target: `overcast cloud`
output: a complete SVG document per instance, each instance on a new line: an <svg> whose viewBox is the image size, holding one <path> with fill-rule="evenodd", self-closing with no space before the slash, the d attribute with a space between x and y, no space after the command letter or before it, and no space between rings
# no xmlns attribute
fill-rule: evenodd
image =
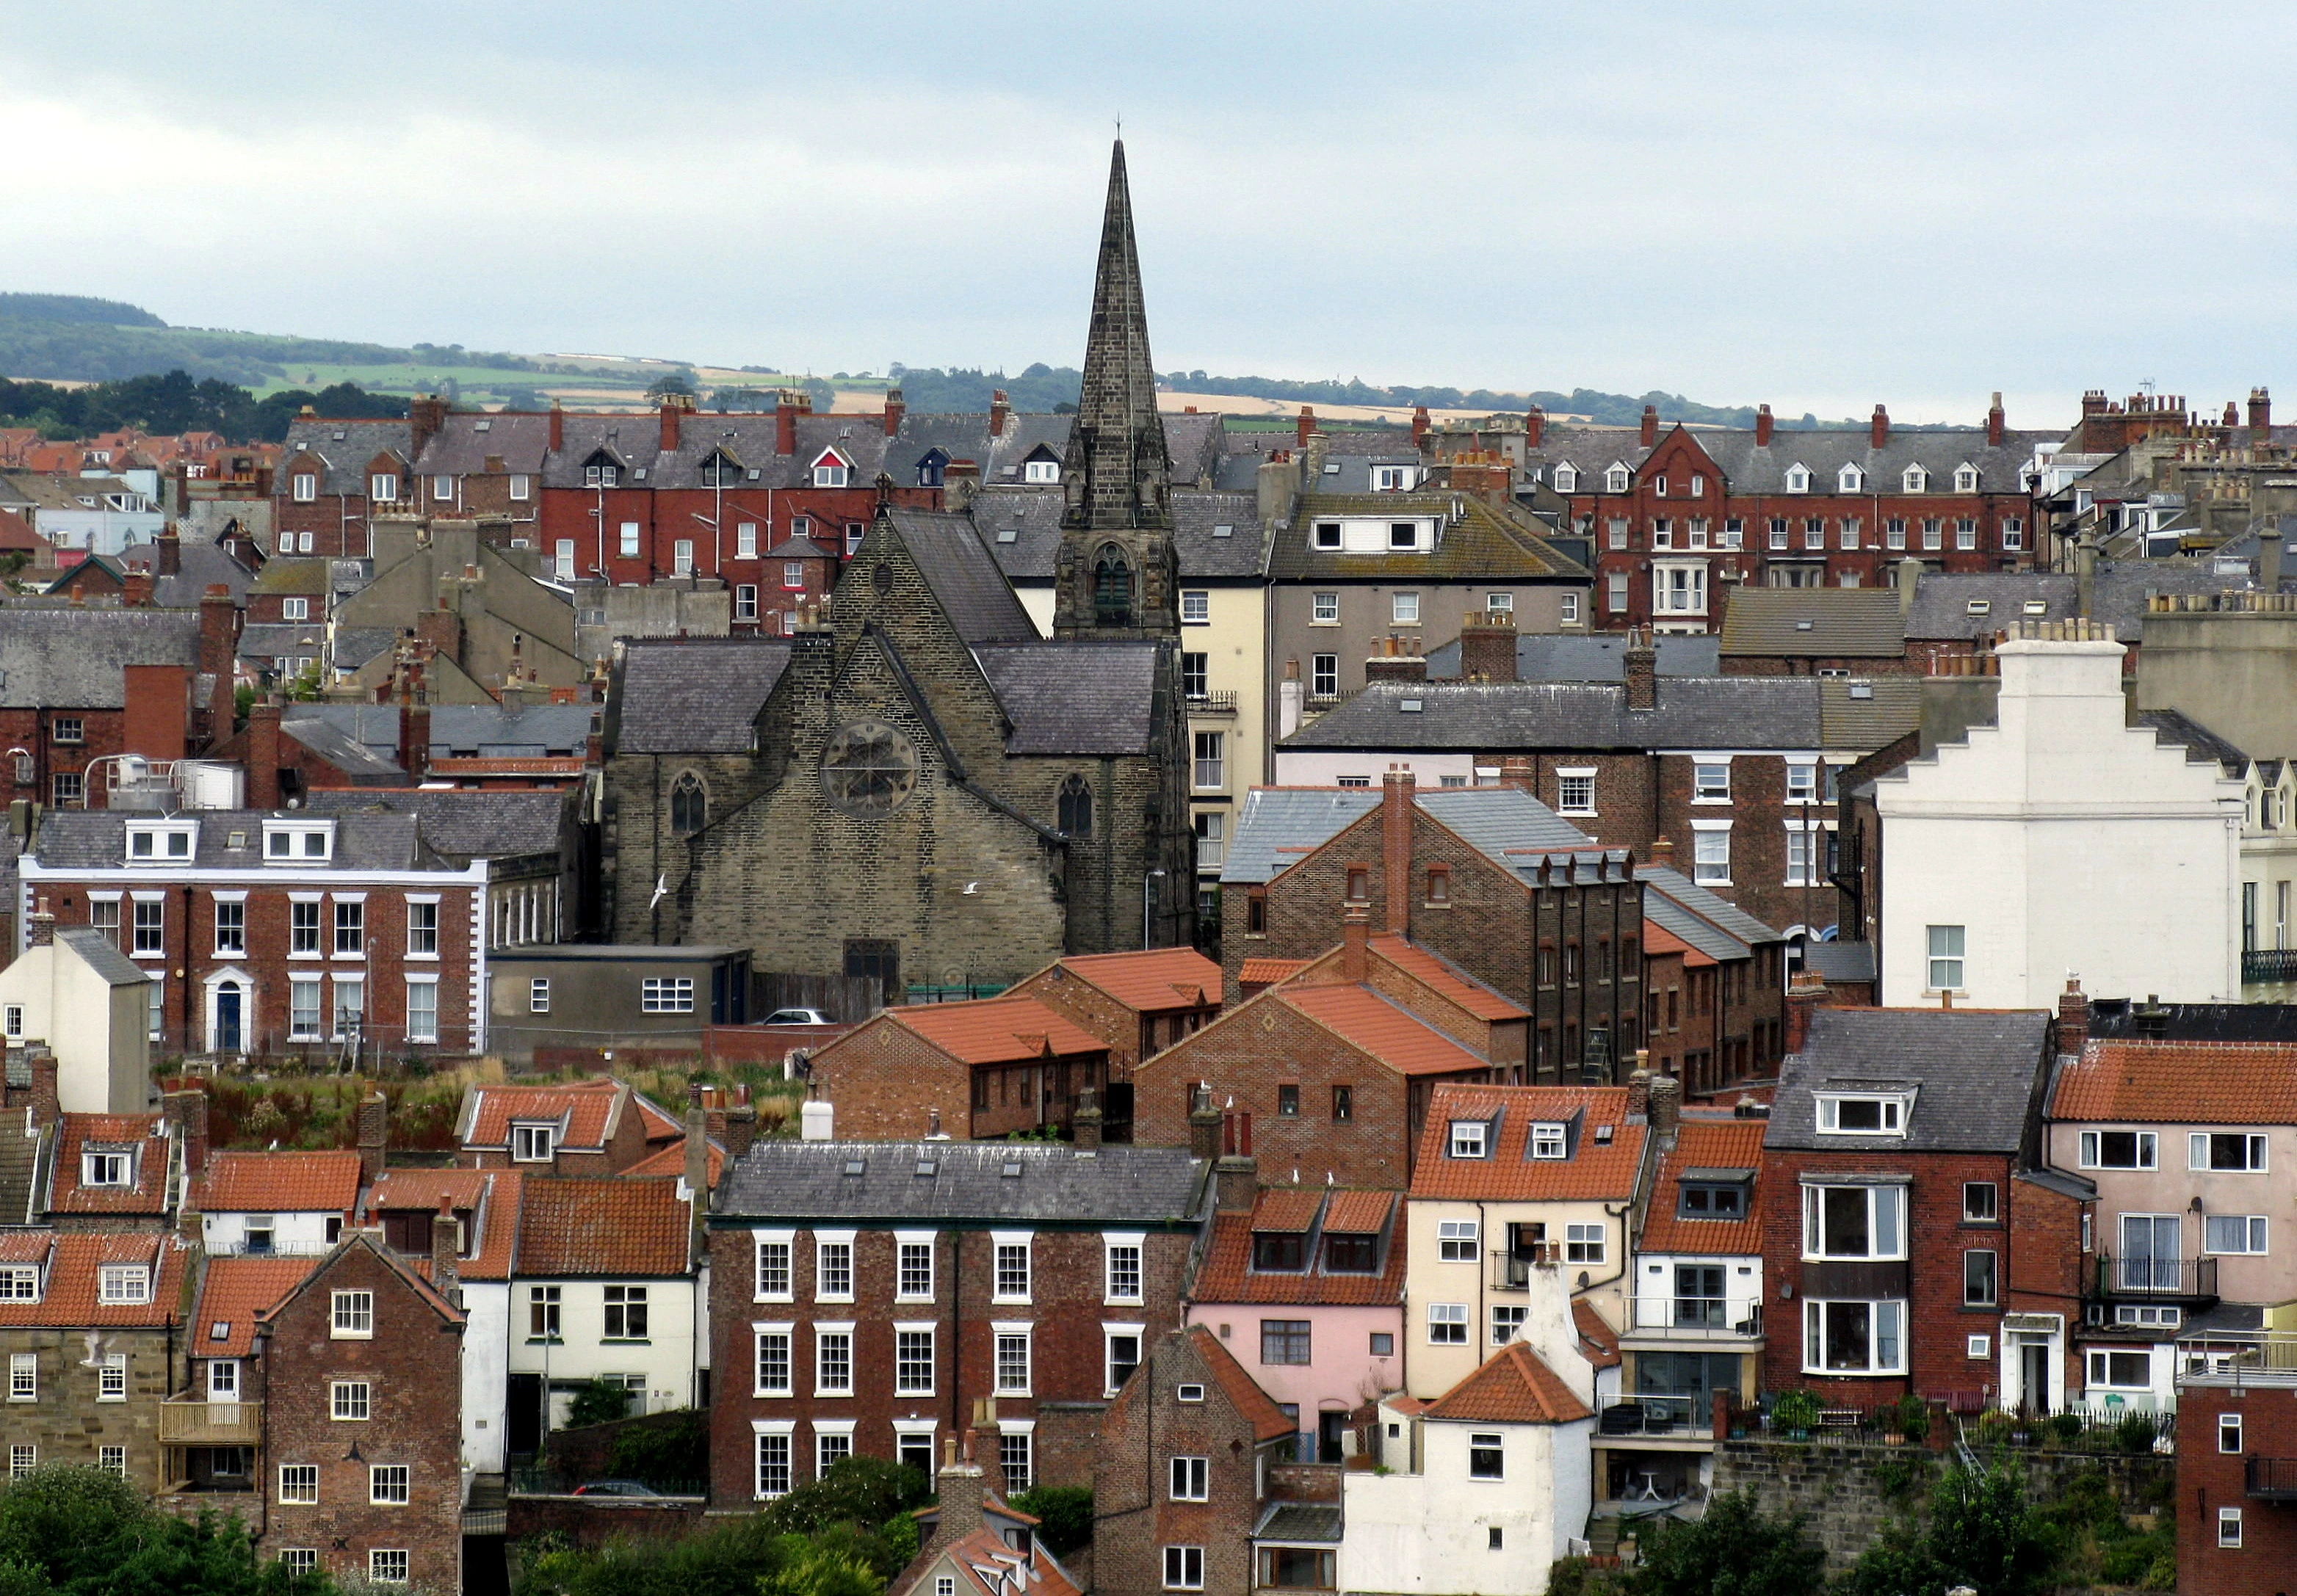
<svg viewBox="0 0 2297 1596"><path fill-rule="evenodd" d="M84 7L0 0L9 63L0 109L9 239L0 288L115 296L181 324L500 349L638 354L826 371L1078 359L1109 133L1123 116L1158 365L1239 374L1684 393L1703 401L1861 415L1879 399L1904 419L1973 419L2002 388L2016 424L2054 424L2090 385L2122 393L2146 379L2212 406L2271 382L2297 401L2289 308L2297 299L2291 111L2297 27L2282 4L1807 5L1154 6L652 4L106 4L100 28Z"/></svg>

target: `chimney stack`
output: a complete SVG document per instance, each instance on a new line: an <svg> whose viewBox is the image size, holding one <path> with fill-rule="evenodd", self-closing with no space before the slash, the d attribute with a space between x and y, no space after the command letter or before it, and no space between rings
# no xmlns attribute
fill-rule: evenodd
<svg viewBox="0 0 2297 1596"><path fill-rule="evenodd" d="M681 411L675 395L664 395L660 406L660 449L665 453L676 453L681 445Z"/></svg>
<svg viewBox="0 0 2297 1596"><path fill-rule="evenodd" d="M1315 417L1312 407L1302 405L1296 421L1296 443L1298 448L1305 449L1311 434L1317 430Z"/></svg>
<svg viewBox="0 0 2297 1596"><path fill-rule="evenodd" d="M1767 447L1771 444L1774 430L1774 418L1770 406L1766 402L1758 407L1754 424L1754 442L1758 448Z"/></svg>
<svg viewBox="0 0 2297 1596"><path fill-rule="evenodd" d="M1513 684L1517 679L1517 629L1511 612L1472 612L1463 618L1459 638L1460 653L1459 677L1461 680Z"/></svg>
<svg viewBox="0 0 2297 1596"><path fill-rule="evenodd" d="M184 1167L189 1176L203 1172L209 1150L209 1101L204 1090L193 1089L162 1093L161 1101L162 1120L173 1129L179 1142Z"/></svg>
<svg viewBox="0 0 2297 1596"><path fill-rule="evenodd" d="M1661 835L1654 840L1650 851L1649 863L1654 867L1670 869L1674 868L1674 845L1669 838Z"/></svg>
<svg viewBox="0 0 2297 1596"><path fill-rule="evenodd" d="M1535 795L1535 778L1534 762L1529 757L1521 755L1503 756L1501 767L1500 785Z"/></svg>
<svg viewBox="0 0 2297 1596"><path fill-rule="evenodd" d="M155 543L154 573L162 576L180 574L181 541L176 522L170 522L164 525Z"/></svg>
<svg viewBox="0 0 2297 1596"><path fill-rule="evenodd" d="M1638 628L1630 630L1624 655L1626 706L1631 710L1654 710L1657 704L1657 658L1654 639L1649 629Z"/></svg>
<svg viewBox="0 0 2297 1596"><path fill-rule="evenodd" d="M234 705L234 676L240 614L228 588L221 584L209 584L200 601L199 672L212 677L212 695L207 708L206 736L210 742L219 741L230 735Z"/></svg>
<svg viewBox="0 0 2297 1596"><path fill-rule="evenodd" d="M29 1049L31 1080L29 1110L32 1129L43 1129L57 1123L60 1116L59 1062L51 1048L42 1045Z"/></svg>
<svg viewBox="0 0 2297 1596"><path fill-rule="evenodd" d="M1631 1117L1639 1116L1648 1118L1652 1076L1649 1065L1649 1049L1638 1049L1635 1057L1635 1065L1627 1080L1626 1114Z"/></svg>
<svg viewBox="0 0 2297 1596"><path fill-rule="evenodd" d="M2265 386L2252 387L2248 402L2248 421L2252 448L2260 448L2269 443L2271 428L2269 392Z"/></svg>
<svg viewBox="0 0 2297 1596"><path fill-rule="evenodd" d="M1412 770L1392 764L1384 776L1381 827L1387 932L1399 936L1410 934L1409 906L1412 878L1413 813L1417 782Z"/></svg>
<svg viewBox="0 0 2297 1596"><path fill-rule="evenodd" d="M1665 1146L1675 1139L1679 1125L1684 1088L1681 1081L1672 1074L1659 1073L1651 1076L1647 1090L1647 1113L1651 1132Z"/></svg>
<svg viewBox="0 0 2297 1596"><path fill-rule="evenodd" d="M27 945L30 947L49 946L53 944L55 917L50 909L48 899L44 894L36 900L35 910L27 919Z"/></svg>
<svg viewBox="0 0 2297 1596"><path fill-rule="evenodd" d="M1258 1188L1256 1160L1248 1151L1225 1153L1217 1162L1214 1171L1215 1211L1226 1213L1249 1213L1255 1205Z"/></svg>
<svg viewBox="0 0 2297 1596"><path fill-rule="evenodd" d="M777 391L776 411L776 451L778 456L791 456L796 451L796 424L799 415L810 413L811 399L801 391L784 389Z"/></svg>
<svg viewBox="0 0 2297 1596"><path fill-rule="evenodd" d="M1654 446L1657 440L1659 418L1655 405L1646 404L1642 415L1639 437L1642 447L1648 448Z"/></svg>
<svg viewBox="0 0 2297 1596"><path fill-rule="evenodd" d="M383 1173L386 1164L389 1106L387 1097L379 1090L375 1090L361 1099L357 1111L357 1146L360 1156L363 1184L371 1185Z"/></svg>
<svg viewBox="0 0 2297 1596"><path fill-rule="evenodd" d="M1423 682L1428 679L1426 656L1409 652L1403 638L1391 635L1377 642L1373 654L1366 661L1365 678L1368 684L1394 681Z"/></svg>
<svg viewBox="0 0 2297 1596"><path fill-rule="evenodd" d="M2057 1052L2062 1055L2080 1055L2089 1034L2089 1005L2076 975L2070 974L2058 1003Z"/></svg>
<svg viewBox="0 0 2297 1596"><path fill-rule="evenodd" d="M1875 407L1870 425L1870 441L1873 448L1879 449L1887 446L1889 433L1889 422L1885 407L1879 402Z"/></svg>
<svg viewBox="0 0 2297 1596"><path fill-rule="evenodd" d="M920 1560L984 1527L984 1501L986 1492L983 1468L972 1460L976 1433L969 1427L965 1433L961 1450L956 1438L947 1439L945 1457L937 1478L938 1514L934 1534L920 1550Z"/></svg>
<svg viewBox="0 0 2297 1596"><path fill-rule="evenodd" d="M1101 1145L1103 1120L1102 1111L1098 1105L1098 1093L1093 1088L1086 1087L1079 1093L1079 1105L1072 1118L1072 1146L1077 1151L1083 1153L1097 1152Z"/></svg>
<svg viewBox="0 0 2297 1596"><path fill-rule="evenodd" d="M1368 978L1368 950L1370 922L1368 906L1354 904L1348 907L1344 914L1342 976L1345 983L1359 985Z"/></svg>
<svg viewBox="0 0 2297 1596"><path fill-rule="evenodd" d="M442 429L448 412L447 401L437 395L424 395L412 399L409 404L410 441L408 462L410 471L420 457L427 441Z"/></svg>
<svg viewBox="0 0 2297 1596"><path fill-rule="evenodd" d="M1010 408L1007 391L994 390L992 396L989 415L989 430L992 437L1001 437L1010 415Z"/></svg>
<svg viewBox="0 0 2297 1596"><path fill-rule="evenodd" d="M1428 407L1422 405L1415 407L1411 422L1411 433L1414 448L1425 453L1431 425Z"/></svg>
<svg viewBox="0 0 2297 1596"><path fill-rule="evenodd" d="M451 1197L442 1197L439 1212L433 1220L432 1237L431 1282L435 1289L450 1302L454 1302L458 1286L458 1258L461 1249L461 1222L453 1211Z"/></svg>
<svg viewBox="0 0 2297 1596"><path fill-rule="evenodd" d="M2006 433L2006 419L2000 391L1995 391L1992 396L1986 425L1987 440L1989 446L1999 447L2004 443Z"/></svg>
<svg viewBox="0 0 2297 1596"><path fill-rule="evenodd" d="M1535 404L1528 408L1526 417L1525 437L1527 448L1536 448L1542 446L1544 419L1544 411Z"/></svg>
<svg viewBox="0 0 2297 1596"><path fill-rule="evenodd" d="M1897 563L1893 570L1902 616L1909 613L1917 595L1919 584L1926 570L1919 559L1909 555Z"/></svg>
<svg viewBox="0 0 2297 1596"><path fill-rule="evenodd" d="M555 398L551 401L547 415L547 447L550 451L555 452L564 449L564 411L560 400Z"/></svg>
<svg viewBox="0 0 2297 1596"><path fill-rule="evenodd" d="M1219 1156L1223 1118L1214 1104L1208 1083L1201 1083L1192 1095L1192 1105L1189 1117L1191 1158L1209 1162Z"/></svg>
<svg viewBox="0 0 2297 1596"><path fill-rule="evenodd" d="M1782 1052L1790 1055L1800 1053L1807 1046L1813 1011L1824 1004L1829 993L1821 977L1807 968L1798 973L1784 996L1785 1015Z"/></svg>
<svg viewBox="0 0 2297 1596"><path fill-rule="evenodd" d="M905 395L901 388L889 388L885 394L883 415L883 428L885 435L890 438L898 435L906 410Z"/></svg>

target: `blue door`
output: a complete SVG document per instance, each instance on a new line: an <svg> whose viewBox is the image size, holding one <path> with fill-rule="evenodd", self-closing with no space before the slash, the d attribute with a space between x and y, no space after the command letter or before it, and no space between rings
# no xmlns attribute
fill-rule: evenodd
<svg viewBox="0 0 2297 1596"><path fill-rule="evenodd" d="M222 1053L236 1053L242 1050L242 993L236 983L226 983L218 988L214 1050Z"/></svg>

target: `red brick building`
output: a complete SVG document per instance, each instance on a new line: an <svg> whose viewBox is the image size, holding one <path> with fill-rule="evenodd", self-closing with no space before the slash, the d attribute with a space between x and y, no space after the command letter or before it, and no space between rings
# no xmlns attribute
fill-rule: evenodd
<svg viewBox="0 0 2297 1596"><path fill-rule="evenodd" d="M1006 997L1036 999L1102 1039L1108 1049L1111 1087L1128 1082L1138 1063L1200 1029L1221 1011L1223 978L1220 967L1191 949L1173 948L1141 951L1066 957L1007 990ZM1108 1112L1116 1118L1116 1106L1112 1098Z"/></svg>
<svg viewBox="0 0 2297 1596"><path fill-rule="evenodd" d="M1677 1077L1690 1093L1702 1095L1726 1090L1738 1082L1774 1074L1783 1049L1785 1005L1782 989L1786 943L1783 935L1663 863L1637 870L1643 890L1645 1037L1653 1070Z"/></svg>
<svg viewBox="0 0 2297 1596"><path fill-rule="evenodd" d="M292 423L274 481L275 553L366 559L375 554L370 518L379 507L411 506L414 489L409 465L445 416L443 402L418 399L405 420L331 420L307 415Z"/></svg>
<svg viewBox="0 0 2297 1596"><path fill-rule="evenodd" d="M1155 1339L1173 1328L1190 1258L1211 1208L1209 1149L926 1140L892 1142L762 1140L729 1164L709 1219L712 1370L712 1497L720 1510L738 1510L813 1479L845 1455L888 1458L929 1470L944 1441L972 1427L977 1403L994 1405L996 1452L981 1460L1007 1493L1036 1484L1090 1484L1102 1413Z"/></svg>
<svg viewBox="0 0 2297 1596"><path fill-rule="evenodd" d="M682 1122L620 1081L599 1076L564 1086L473 1086L466 1093L457 1117L458 1161L468 1169L515 1169L531 1174L621 1175L684 1139Z"/></svg>
<svg viewBox="0 0 2297 1596"><path fill-rule="evenodd" d="M1766 407L1751 430L1660 430L1655 410L1647 408L1639 432L1547 425L1535 412L1526 435L1524 473L1566 498L1574 527L1593 541L1598 569L1594 623L1610 629L1653 623L1667 630L1710 631L1724 612L1723 594L1733 586L1872 587L1887 585L1886 566L1908 556L1948 572L2021 569L2033 563L2036 506L2029 476L2037 443L2058 441L2055 434L2011 433L1997 402L1982 430L1896 431L1880 405L1865 432L1775 429Z"/></svg>
<svg viewBox="0 0 2297 1596"><path fill-rule="evenodd" d="M2178 1379L2176 1494L2178 1591L2186 1596L2285 1596L2297 1567L2297 1410L2285 1337L2262 1342L2266 1355L2242 1359L2248 1367L2211 1370L2206 1362Z"/></svg>
<svg viewBox="0 0 2297 1596"><path fill-rule="evenodd" d="M986 1000L886 1008L820 1049L811 1064L812 1088L835 1106L840 1134L871 1139L947 1135L991 1139L1049 1125L1071 1125L1088 1092L1099 1094L1107 1087L1109 1048L1104 1040L1035 999L1007 996Z"/></svg>
<svg viewBox="0 0 2297 1596"><path fill-rule="evenodd" d="M1825 1402L1867 1408L1911 1392L2053 1412L2079 1382L2071 1366L2071 1335L2080 1307L2083 1220L2096 1199L2093 1183L2043 1166L2042 1103L2056 1048L2054 1016L2042 1011L1820 1008L1808 1016L1807 1038L1791 1038L1766 1134L1758 1193L1765 1275L1765 1386L1813 1388Z"/></svg>
<svg viewBox="0 0 2297 1596"><path fill-rule="evenodd" d="M17 868L28 895L45 901L58 926L94 926L152 978L152 1030L155 1051L249 1055L357 1053L365 1057L483 1050L486 861L456 869L424 843L418 818L402 813L283 814L260 810L52 812Z"/></svg>

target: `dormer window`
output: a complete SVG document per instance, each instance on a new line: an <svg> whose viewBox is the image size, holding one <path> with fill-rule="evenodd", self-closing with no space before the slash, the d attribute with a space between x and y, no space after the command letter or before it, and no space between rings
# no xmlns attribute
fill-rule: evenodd
<svg viewBox="0 0 2297 1596"><path fill-rule="evenodd" d="M104 1304L130 1304L148 1303L151 1299L150 1271L145 1265L111 1264L100 1267L98 1279L98 1302Z"/></svg>
<svg viewBox="0 0 2297 1596"><path fill-rule="evenodd" d="M1529 1142L1531 1158L1561 1160L1567 1156L1568 1138L1566 1126L1560 1123L1536 1123L1531 1128Z"/></svg>
<svg viewBox="0 0 2297 1596"><path fill-rule="evenodd" d="M1873 1094L1821 1094L1817 1099L1817 1128L1822 1133L1863 1136L1904 1137L1906 1100L1899 1095Z"/></svg>
<svg viewBox="0 0 2297 1596"><path fill-rule="evenodd" d="M268 864L323 863L332 859L333 821L266 821L264 825L264 858Z"/></svg>
<svg viewBox="0 0 2297 1596"><path fill-rule="evenodd" d="M37 1266L12 1266L0 1270L0 1302L37 1303L41 1300L40 1272Z"/></svg>
<svg viewBox="0 0 2297 1596"><path fill-rule="evenodd" d="M1616 464L1607 470L1605 476L1605 490L1613 493L1624 493L1629 490L1631 473L1624 464Z"/></svg>
<svg viewBox="0 0 2297 1596"><path fill-rule="evenodd" d="M189 862L194 854L196 822L158 824L133 824L127 830L127 862L132 865L154 865Z"/></svg>
<svg viewBox="0 0 2297 1596"><path fill-rule="evenodd" d="M621 465L612 456L601 451L591 456L585 463L583 468L583 487L596 489L617 487L620 480Z"/></svg>
<svg viewBox="0 0 2297 1596"><path fill-rule="evenodd" d="M736 486L743 480L743 468L723 450L714 450L702 465L701 480L704 486L721 488Z"/></svg>
<svg viewBox="0 0 2297 1596"><path fill-rule="evenodd" d="M918 485L923 488L936 489L945 486L945 473L949 457L936 448L929 451L918 461L916 468Z"/></svg>
<svg viewBox="0 0 2297 1596"><path fill-rule="evenodd" d="M129 1188L134 1184L133 1176L134 1154L124 1150L109 1151L84 1151L82 1155L81 1185L91 1188Z"/></svg>
<svg viewBox="0 0 2297 1596"><path fill-rule="evenodd" d="M1679 1186L1678 1217L1694 1220L1737 1221L1745 1218L1748 1213L1748 1188L1743 1181L1694 1180L1687 1176Z"/></svg>
<svg viewBox="0 0 2297 1596"><path fill-rule="evenodd" d="M1417 486L1417 468L1410 465L1374 465L1371 469L1371 489L1377 492L1408 491Z"/></svg>
<svg viewBox="0 0 2297 1596"><path fill-rule="evenodd" d="M2048 605L2046 600L2030 599L2023 602L2021 605L2021 613L2029 616L2046 616Z"/></svg>
<svg viewBox="0 0 2297 1596"><path fill-rule="evenodd" d="M1846 464L1838 473L1838 491L1845 493L1856 493L1863 490L1863 473L1857 465Z"/></svg>
<svg viewBox="0 0 2297 1596"><path fill-rule="evenodd" d="M1791 466L1785 475L1785 488L1788 492L1799 494L1808 492L1812 476L1806 467L1799 463Z"/></svg>
<svg viewBox="0 0 2297 1596"><path fill-rule="evenodd" d="M1966 602L1966 613L1972 616L1985 616L1990 613L1990 600L1986 598L1972 598Z"/></svg>
<svg viewBox="0 0 2297 1596"><path fill-rule="evenodd" d="M1328 1232L1324 1239L1324 1267L1327 1273L1369 1274L1377 1272L1377 1236L1368 1234L1335 1234Z"/></svg>
<svg viewBox="0 0 2297 1596"><path fill-rule="evenodd" d="M1416 522L1392 522L1389 531L1388 546L1391 550L1405 551L1415 550L1420 547L1420 526Z"/></svg>
<svg viewBox="0 0 2297 1596"><path fill-rule="evenodd" d="M1453 1121L1449 1128L1448 1156L1453 1158L1479 1159L1487 1156L1489 1126L1483 1121Z"/></svg>
<svg viewBox="0 0 2297 1596"><path fill-rule="evenodd" d="M556 1125L550 1123L515 1123L511 1131L511 1155L515 1163L549 1163L554 1156Z"/></svg>
<svg viewBox="0 0 2297 1596"><path fill-rule="evenodd" d="M1272 1272L1302 1272L1305 1268L1305 1236L1297 1233L1255 1232L1253 1238L1253 1267L1256 1271Z"/></svg>
<svg viewBox="0 0 2297 1596"><path fill-rule="evenodd" d="M1973 465L1965 464L1958 467L1955 473L1955 490L1959 493L1973 493L1979 489L1979 473Z"/></svg>
<svg viewBox="0 0 2297 1596"><path fill-rule="evenodd" d="M1575 467L1567 462L1555 466L1552 481L1556 491L1565 493L1574 492L1577 489L1578 474Z"/></svg>
<svg viewBox="0 0 2297 1596"><path fill-rule="evenodd" d="M1909 493L1920 493L1927 490L1927 473L1920 465L1912 465L1906 468L1902 477L1903 491Z"/></svg>
<svg viewBox="0 0 2297 1596"><path fill-rule="evenodd" d="M823 452L814 462L811 468L811 485L819 489L841 489L848 486L851 472L850 464L833 448Z"/></svg>
<svg viewBox="0 0 2297 1596"><path fill-rule="evenodd" d="M1061 479L1061 464L1049 448L1041 446L1024 462L1023 481L1031 484L1058 484Z"/></svg>

